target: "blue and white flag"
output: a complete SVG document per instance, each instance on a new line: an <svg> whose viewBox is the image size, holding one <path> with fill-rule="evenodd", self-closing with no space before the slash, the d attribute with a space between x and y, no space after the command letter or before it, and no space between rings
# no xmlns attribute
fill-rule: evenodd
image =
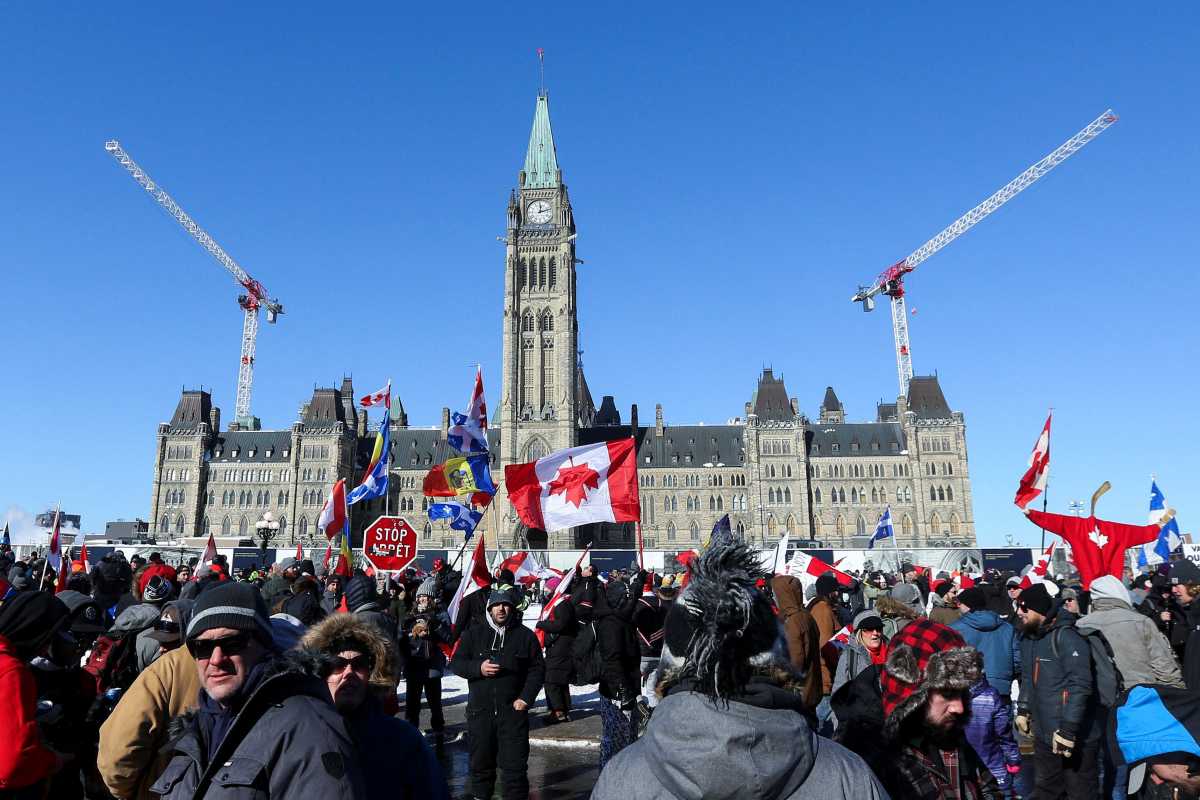
<svg viewBox="0 0 1200 800"><path fill-rule="evenodd" d="M456 412L451 415L452 424L448 431L447 441L450 446L462 453L488 452L487 433L487 412L483 389L481 368L477 368L476 378L466 415Z"/></svg>
<svg viewBox="0 0 1200 800"><path fill-rule="evenodd" d="M868 549L872 549L877 541L894 536L894 529L892 524L889 505L885 509L878 522L876 529L871 538L868 544Z"/></svg>
<svg viewBox="0 0 1200 800"><path fill-rule="evenodd" d="M475 511L460 503L454 502L432 503L427 512L430 520L446 519L450 520L449 524L451 528L465 532L466 538L470 538L483 515L482 512Z"/></svg>
<svg viewBox="0 0 1200 800"><path fill-rule="evenodd" d="M385 495L388 489L388 481L390 458L390 425L388 415L385 414L378 432L371 462L361 484L347 494L346 501L348 506L363 500L374 499Z"/></svg>
<svg viewBox="0 0 1200 800"><path fill-rule="evenodd" d="M1143 546L1148 550L1147 554L1148 558L1151 552L1164 562L1168 560L1171 553L1182 544L1182 538L1180 534L1177 519L1173 518L1161 529L1158 539L1153 543ZM1151 496L1149 509L1149 522L1155 524L1159 522L1167 509L1165 497L1152 479Z"/></svg>

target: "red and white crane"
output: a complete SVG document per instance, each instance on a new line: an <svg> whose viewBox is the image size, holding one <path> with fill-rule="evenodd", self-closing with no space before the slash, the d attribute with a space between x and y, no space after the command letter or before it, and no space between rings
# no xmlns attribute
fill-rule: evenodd
<svg viewBox="0 0 1200 800"><path fill-rule="evenodd" d="M235 422L245 429L257 429L258 423L251 413L251 397L260 305L266 309L268 322L274 324L284 309L277 299L269 298L267 290L260 282L254 279L205 232L121 147L117 140L105 142L105 148L130 175L144 189L208 252L230 273L246 292L238 297L238 303L244 312L235 412Z"/></svg>
<svg viewBox="0 0 1200 800"><path fill-rule="evenodd" d="M900 395L906 396L913 373L905 298L904 277L922 263L1060 164L1118 120L1117 115L1109 109L1064 143L951 224L908 256L879 274L870 286L860 286L852 301L862 303L864 312L874 310L876 295L883 294L891 298L891 307Z"/></svg>

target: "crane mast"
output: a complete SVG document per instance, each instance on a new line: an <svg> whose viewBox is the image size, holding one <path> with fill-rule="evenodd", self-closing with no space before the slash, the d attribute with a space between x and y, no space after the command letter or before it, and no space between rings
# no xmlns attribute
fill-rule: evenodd
<svg viewBox="0 0 1200 800"><path fill-rule="evenodd" d="M970 229L1079 150L1118 120L1117 115L1109 109L1049 154L1028 168L999 190L963 215L904 259L892 265L877 276L871 285L860 287L850 300L862 303L864 312L874 310L876 295L883 294L890 297L897 369L901 396L906 395L913 374L904 285L904 276L913 271L916 267Z"/></svg>
<svg viewBox="0 0 1200 800"><path fill-rule="evenodd" d="M245 290L245 294L238 296L238 303L244 313L234 421L244 428L257 428L257 422L251 413L251 397L260 305L266 309L268 322L274 324L284 308L276 299L270 298L265 287L251 276L205 231L123 150L116 139L105 142L105 148L144 190L168 213L211 255L224 267Z"/></svg>

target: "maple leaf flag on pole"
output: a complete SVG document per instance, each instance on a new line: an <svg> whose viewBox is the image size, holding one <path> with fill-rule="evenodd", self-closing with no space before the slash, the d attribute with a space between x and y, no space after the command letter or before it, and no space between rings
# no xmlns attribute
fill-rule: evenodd
<svg viewBox="0 0 1200 800"><path fill-rule="evenodd" d="M199 568L207 564L212 564L217 554L217 549L215 544L215 540L211 531L204 551L201 557L196 571L199 572Z"/></svg>
<svg viewBox="0 0 1200 800"><path fill-rule="evenodd" d="M359 401L361 407L366 408L378 405L383 405L390 409L390 379L385 387L362 397Z"/></svg>
<svg viewBox="0 0 1200 800"><path fill-rule="evenodd" d="M1014 501L1019 508L1024 509L1028 504L1045 490L1048 478L1050 454L1049 450L1052 413L1047 419L1029 460L1029 467L1021 479Z"/></svg>
<svg viewBox="0 0 1200 800"><path fill-rule="evenodd" d="M324 532L328 539L332 539L336 535L342 531L345 526L347 518L347 508L345 486L345 480L340 478L334 486L330 494L326 499L318 518L318 528Z"/></svg>
<svg viewBox="0 0 1200 800"><path fill-rule="evenodd" d="M499 569L503 570L507 569L513 573L515 581L519 583L531 583L537 580L557 577L556 573L536 562L530 553L522 551L514 554L499 564Z"/></svg>
<svg viewBox="0 0 1200 800"><path fill-rule="evenodd" d="M485 547L486 536L481 535L478 539L475 547L468 557L462 572L463 576L448 606L448 614L451 624L456 626L461 603L468 596L490 585L490 577L488 570Z"/></svg>
<svg viewBox="0 0 1200 800"><path fill-rule="evenodd" d="M850 586L854 581L853 577L818 558L809 555L801 551L797 551L789 564L789 574L798 578L806 575L814 579L827 572L832 573L841 586Z"/></svg>
<svg viewBox="0 0 1200 800"><path fill-rule="evenodd" d="M551 532L593 522L640 522L640 507L637 481L635 443L632 437L557 451L534 462L505 466L505 480L511 503L522 521L529 527Z"/></svg>
<svg viewBox="0 0 1200 800"><path fill-rule="evenodd" d="M553 610L565 597L572 581L579 569L583 559L587 557L590 547L590 543L580 556L573 568L561 578L550 599L543 607L538 620L539 622L550 617ZM545 643L546 631L537 627L534 632L540 644L544 647Z"/></svg>

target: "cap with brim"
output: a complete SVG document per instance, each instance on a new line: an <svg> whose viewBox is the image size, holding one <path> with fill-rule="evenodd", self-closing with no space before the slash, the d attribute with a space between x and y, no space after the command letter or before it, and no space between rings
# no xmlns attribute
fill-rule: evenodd
<svg viewBox="0 0 1200 800"><path fill-rule="evenodd" d="M175 610L169 607L145 635L149 638L164 643L175 643L181 641L182 635L181 622L170 613Z"/></svg>
<svg viewBox="0 0 1200 800"><path fill-rule="evenodd" d="M103 614L98 605L94 603L87 603L72 611L69 627L72 632L85 634L92 633L103 633L106 629Z"/></svg>
<svg viewBox="0 0 1200 800"><path fill-rule="evenodd" d="M854 617L852 624L854 630L867 629L883 630L883 620L880 614L876 611L872 609L868 609L861 612Z"/></svg>
<svg viewBox="0 0 1200 800"><path fill-rule="evenodd" d="M1007 579L1006 583L1006 587L1010 588L1019 587L1022 581L1020 577L1016 576L1012 576Z"/></svg>

